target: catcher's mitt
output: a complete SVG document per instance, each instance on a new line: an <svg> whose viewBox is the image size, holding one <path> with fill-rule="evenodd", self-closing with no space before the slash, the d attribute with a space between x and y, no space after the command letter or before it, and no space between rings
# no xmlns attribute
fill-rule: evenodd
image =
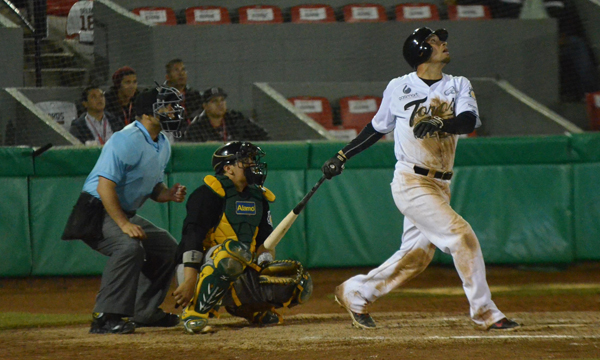
<svg viewBox="0 0 600 360"><path fill-rule="evenodd" d="M259 272L259 284L277 284L282 285L299 284L305 276L305 272L300 262L292 260L274 260L276 261L267 262L262 265L262 268Z"/></svg>

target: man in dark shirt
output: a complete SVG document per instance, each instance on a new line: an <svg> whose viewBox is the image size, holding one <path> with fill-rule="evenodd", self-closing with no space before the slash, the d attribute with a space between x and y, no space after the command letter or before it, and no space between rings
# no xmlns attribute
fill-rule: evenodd
<svg viewBox="0 0 600 360"><path fill-rule="evenodd" d="M212 87L203 93L203 111L200 115L196 117L185 131L183 141L194 142L199 142L214 141L225 142L235 140L270 140L266 131L250 119L244 117L242 113L227 109L227 104L226 100L227 94L222 88L216 87Z"/></svg>
<svg viewBox="0 0 600 360"><path fill-rule="evenodd" d="M165 79L168 86L176 88L182 95L184 99L181 105L184 107L185 111L184 117L187 122L183 125L188 125L195 116L201 111L202 105L202 96L199 91L188 86L186 81L188 80L186 67L182 59L173 59L166 64L165 68L166 72Z"/></svg>

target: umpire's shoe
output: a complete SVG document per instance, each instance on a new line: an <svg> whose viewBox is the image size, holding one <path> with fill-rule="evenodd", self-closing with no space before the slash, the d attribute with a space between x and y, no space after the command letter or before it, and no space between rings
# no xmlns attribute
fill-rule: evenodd
<svg viewBox="0 0 600 360"><path fill-rule="evenodd" d="M182 315L182 319L185 331L190 334L195 334L202 333L208 324L208 314L202 314L197 312L192 308L193 304L189 304L183 311Z"/></svg>
<svg viewBox="0 0 600 360"><path fill-rule="evenodd" d="M354 327L361 329L366 329L371 330L376 329L376 325L373 319L368 313L360 314L352 311L347 303L345 298L343 295L342 288L338 285L335 292L335 301L350 314Z"/></svg>
<svg viewBox="0 0 600 360"><path fill-rule="evenodd" d="M505 317L505 318L502 319L492 324L488 329L489 330L511 330L519 328L520 326L516 321L510 320Z"/></svg>
<svg viewBox="0 0 600 360"><path fill-rule="evenodd" d="M123 318L119 315L115 314L103 313L93 313L93 321L89 332L92 334L129 334L134 333L136 327L134 323L128 320Z"/></svg>

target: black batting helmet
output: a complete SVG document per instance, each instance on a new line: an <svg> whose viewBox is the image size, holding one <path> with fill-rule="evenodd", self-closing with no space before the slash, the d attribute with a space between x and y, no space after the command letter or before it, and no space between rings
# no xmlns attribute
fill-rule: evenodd
<svg viewBox="0 0 600 360"><path fill-rule="evenodd" d="M403 55L405 59L412 68L415 69L421 64L427 61L430 57L434 49L425 41L431 36L436 34L441 41L446 41L448 37L448 31L445 29L439 29L435 31L427 27L422 27L416 29L405 41L403 48Z"/></svg>
<svg viewBox="0 0 600 360"><path fill-rule="evenodd" d="M244 173L248 184L255 184L261 186L263 185L267 175L267 164L261 160L266 155L264 151L250 142L234 141L226 144L218 148L214 153L212 159L212 165L216 174L223 174L225 165L234 164L239 161L246 165Z"/></svg>

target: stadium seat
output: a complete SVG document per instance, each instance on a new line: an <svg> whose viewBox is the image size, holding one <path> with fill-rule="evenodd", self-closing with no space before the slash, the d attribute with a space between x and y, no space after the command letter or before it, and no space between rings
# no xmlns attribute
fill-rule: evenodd
<svg viewBox="0 0 600 360"><path fill-rule="evenodd" d="M334 9L330 5L314 4L303 5L295 6L291 8L291 23L330 23L336 21Z"/></svg>
<svg viewBox="0 0 600 360"><path fill-rule="evenodd" d="M65 128L68 132L69 131L72 121L77 118L77 112L76 105L73 103L65 101L47 101L43 102L36 103L36 106L45 113L49 115Z"/></svg>
<svg viewBox="0 0 600 360"><path fill-rule="evenodd" d="M79 1L73 5L70 10L67 17L66 33L66 37L70 39L79 38L79 43L93 43L93 1Z"/></svg>
<svg viewBox="0 0 600 360"><path fill-rule="evenodd" d="M448 16L450 20L488 20L492 18L490 10L488 6L482 5L448 5Z"/></svg>
<svg viewBox="0 0 600 360"><path fill-rule="evenodd" d="M333 124L333 119L332 110L329 102L326 97L306 96L299 96L297 97L293 97L288 99L297 109L303 112L325 128L328 129L332 129L336 128Z"/></svg>
<svg viewBox="0 0 600 360"><path fill-rule="evenodd" d="M363 4L353 4L347 5L343 7L344 21L352 23L359 22L382 22L387 21L387 17L385 9L382 5L365 3Z"/></svg>
<svg viewBox="0 0 600 360"><path fill-rule="evenodd" d="M159 25L177 25L177 22L175 13L172 8L166 7L140 7L132 10L133 13L140 16L145 20Z"/></svg>
<svg viewBox="0 0 600 360"><path fill-rule="evenodd" d="M435 20L440 20L439 13L437 8L434 4L422 3L404 3L396 6L395 11L397 21L412 21Z"/></svg>
<svg viewBox="0 0 600 360"><path fill-rule="evenodd" d="M347 129L355 129L359 132L370 122L381 104L382 98L373 96L352 96L348 97L340 98L340 116L343 127Z"/></svg>
<svg viewBox="0 0 600 360"><path fill-rule="evenodd" d="M193 25L216 24L231 24L229 13L227 9L223 7L215 6L199 6L197 7L193 7L187 8L185 12L186 18L186 23Z"/></svg>
<svg viewBox="0 0 600 360"><path fill-rule="evenodd" d="M600 92L590 93L586 94L586 103L587 111L590 123L590 130L596 131L600 131Z"/></svg>
<svg viewBox="0 0 600 360"><path fill-rule="evenodd" d="M268 5L254 5L252 6L246 6L238 8L239 20L239 24L268 24L283 23L283 19L280 7Z"/></svg>
<svg viewBox="0 0 600 360"><path fill-rule="evenodd" d="M68 16L69 12L72 7L78 0L47 0L46 7L47 15L55 16L64 17Z"/></svg>

